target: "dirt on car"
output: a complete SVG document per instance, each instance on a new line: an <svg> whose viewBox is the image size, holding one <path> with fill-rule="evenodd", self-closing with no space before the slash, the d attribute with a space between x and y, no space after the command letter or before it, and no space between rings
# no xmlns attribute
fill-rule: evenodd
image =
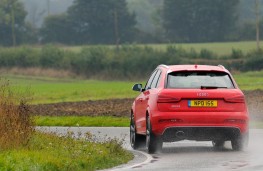
<svg viewBox="0 0 263 171"><path fill-rule="evenodd" d="M91 101L93 100L78 102L66 102L51 104L45 104L31 105L31 111L34 115L51 116L108 116L125 117L129 117L132 103L134 99L127 98L125 99L113 99L101 100ZM244 92L249 110L251 120L259 120L263 121L263 90L255 90L251 91L244 91Z"/></svg>

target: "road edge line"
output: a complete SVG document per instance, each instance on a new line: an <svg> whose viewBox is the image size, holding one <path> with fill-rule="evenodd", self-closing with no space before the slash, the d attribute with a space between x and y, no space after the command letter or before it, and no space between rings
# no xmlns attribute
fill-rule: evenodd
<svg viewBox="0 0 263 171"><path fill-rule="evenodd" d="M139 153L145 156L146 158L147 159L142 162L130 165L129 163L136 160L135 158L137 157L134 155L134 159L123 165L117 166L113 168L109 169L106 170L115 171L127 169L133 169L131 168L142 166L142 165L150 163L153 159L153 157L149 154L142 151L132 150L127 150L129 151L133 153L133 154L135 153Z"/></svg>

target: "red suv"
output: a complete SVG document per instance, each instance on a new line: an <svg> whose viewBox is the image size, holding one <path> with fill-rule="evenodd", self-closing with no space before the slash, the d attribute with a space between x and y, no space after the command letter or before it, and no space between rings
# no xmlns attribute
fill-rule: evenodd
<svg viewBox="0 0 263 171"><path fill-rule="evenodd" d="M153 153L162 148L163 142L173 142L182 140L211 141L215 148L223 148L225 141L231 141L233 150L241 150L247 145L249 132L248 125L249 117L244 95L235 82L229 71L222 66L192 65L172 65L174 66L159 65L154 71L143 89L142 84L135 84L132 90L141 92L133 103L131 111L130 130L130 142L133 149L137 149L144 143L149 153Z"/></svg>

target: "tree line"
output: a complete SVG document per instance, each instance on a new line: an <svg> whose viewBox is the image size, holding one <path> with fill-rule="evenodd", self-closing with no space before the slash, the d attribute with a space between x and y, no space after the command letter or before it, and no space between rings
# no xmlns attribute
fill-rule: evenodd
<svg viewBox="0 0 263 171"><path fill-rule="evenodd" d="M177 64L202 64L215 65L222 64L228 69L234 71L239 71L262 70L263 66L262 50L250 52L245 54L242 51L233 49L231 54L222 56L217 55L207 49L203 49L199 52L193 50L189 51L176 46L168 46L166 49L160 50L145 46L128 45L117 48L105 46L87 46L78 51L67 50L49 44L39 48L33 48L28 46L24 46L15 48L0 48L0 68L11 68L15 67L22 68L43 68L69 71L75 74L83 77L92 79L121 80L137 80L146 78L156 66L163 63L168 65Z"/></svg>
<svg viewBox="0 0 263 171"><path fill-rule="evenodd" d="M207 42L224 41L250 40L255 38L255 26L251 23L246 23L240 27L237 23L239 15L238 8L241 0L164 0L162 7L157 13L158 14L155 18L160 25L158 33L151 35L140 30L136 27L137 21L135 13L128 10L127 4L126 0L75 0L65 13L57 15L49 15L45 20L41 28L35 28L32 24L25 21L27 13L22 2L18 0L0 0L0 45L7 46L23 44L46 43L56 43L72 45L91 44L113 44L148 43ZM260 29L263 30L263 22Z"/></svg>

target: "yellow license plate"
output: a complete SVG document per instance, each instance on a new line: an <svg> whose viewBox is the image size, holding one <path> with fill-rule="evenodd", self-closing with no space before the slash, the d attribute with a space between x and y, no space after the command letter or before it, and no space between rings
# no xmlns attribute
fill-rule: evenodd
<svg viewBox="0 0 263 171"><path fill-rule="evenodd" d="M188 100L188 107L217 107L218 103L217 105L217 100Z"/></svg>

